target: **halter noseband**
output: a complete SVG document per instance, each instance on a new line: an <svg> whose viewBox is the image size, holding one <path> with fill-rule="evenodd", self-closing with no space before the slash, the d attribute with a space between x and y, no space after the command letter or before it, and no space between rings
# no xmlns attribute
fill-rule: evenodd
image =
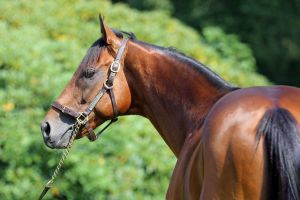
<svg viewBox="0 0 300 200"><path fill-rule="evenodd" d="M104 130L110 126L113 122L117 121L118 113L117 105L113 91L113 86L115 77L120 68L120 64L128 39L126 38L124 39L123 39L120 47L118 51L115 59L110 66L108 78L107 79L104 83L101 89L84 112L77 112L63 105L58 102L57 101L53 102L52 107L58 110L64 114L66 114L76 119L74 126L75 124L79 125L80 127L84 127L87 129L88 133L88 137L90 141L95 141ZM100 131L96 134L95 133L92 127L90 127L89 122L89 116L99 101L103 96L103 95L108 92L111 100L113 111L113 117L112 117L110 122Z"/></svg>

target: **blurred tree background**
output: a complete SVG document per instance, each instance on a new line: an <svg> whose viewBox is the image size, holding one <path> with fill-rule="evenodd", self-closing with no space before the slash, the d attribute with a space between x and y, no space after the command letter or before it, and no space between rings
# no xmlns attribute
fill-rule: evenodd
<svg viewBox="0 0 300 200"><path fill-rule="evenodd" d="M282 57L282 63L272 66L268 64L265 69L269 74L275 68L278 74L283 75L284 66L294 66L286 63L297 63L299 58L296 29L288 30L293 21L276 21L278 13L274 12L279 5L273 2L264 3L271 9L265 9L250 1L245 1L246 8L239 3L228 2L228 4L211 1L190 1L183 4L178 1L156 0L112 2L108 0L55 0L51 1L29 0L13 0L9 1L0 1L0 199L36 199L57 163L61 153L57 150L50 150L44 145L39 128L40 123L53 100L57 97L77 67L89 47L100 35L98 13L105 15L107 23L112 27L135 33L139 40L163 46L172 46L204 63L232 83L244 87L256 85L265 85L270 83L265 77L257 73L257 66L270 62L275 62ZM169 149L147 120L136 116L121 118L119 122L103 135L99 141L91 143L86 139L77 140L67 161L53 188L45 199L83 199L88 200L101 199L116 200L149 199L153 200L164 199L170 178L176 159ZM283 8L281 13L286 14L287 20L296 14L297 5L289 5L296 13L285 13ZM242 15L237 17L238 13L244 12L261 17L262 19ZM284 23L286 29L281 32L278 23ZM278 40L281 33L290 36L282 40ZM266 46L256 53L255 45ZM262 23L270 17L268 26Z"/></svg>
<svg viewBox="0 0 300 200"><path fill-rule="evenodd" d="M228 0L224 1L212 0L191 0L187 1L175 0L146 0L142 1L138 0L113 0L117 2L127 2L131 6L143 10L165 10L173 16L193 27L201 33L207 26L217 26L223 29L227 33L233 33L239 36L242 42L247 43L252 50L257 63L257 67L259 72L265 75L273 82L279 84L284 84L300 86L300 80L299 76L300 72L300 0L289 0L291 1L277 0L270 1L264 0L259 1L247 0Z"/></svg>

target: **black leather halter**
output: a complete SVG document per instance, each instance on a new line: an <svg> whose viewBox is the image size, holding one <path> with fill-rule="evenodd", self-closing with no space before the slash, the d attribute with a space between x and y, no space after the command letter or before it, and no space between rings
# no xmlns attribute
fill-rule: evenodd
<svg viewBox="0 0 300 200"><path fill-rule="evenodd" d="M120 63L128 40L126 37L125 39L123 39L120 47L118 51L115 59L110 66L108 78L107 79L104 83L101 89L84 112L77 112L63 105L58 102L57 101L53 102L52 107L58 110L64 114L68 115L76 119L75 124L79 124L82 128L84 127L87 129L88 133L87 137L88 137L90 141L95 141L104 130L114 122L117 121L118 117L118 111L116 102L113 90L114 79L120 68ZM100 131L96 134L95 133L92 127L90 127L89 122L89 116L99 101L103 96L107 91L109 95L111 100L113 111L113 117L112 117L110 122Z"/></svg>

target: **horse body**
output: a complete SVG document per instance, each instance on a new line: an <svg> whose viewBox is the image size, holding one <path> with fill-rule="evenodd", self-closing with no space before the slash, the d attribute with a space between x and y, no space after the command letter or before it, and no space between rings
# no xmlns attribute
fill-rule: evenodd
<svg viewBox="0 0 300 200"><path fill-rule="evenodd" d="M141 115L149 119L178 159L170 183L166 198L174 200L181 199L270 199L270 176L276 180L281 179L276 186L275 194L273 199L285 199L291 195L297 197L300 188L296 186L299 173L299 151L297 126L300 119L300 107L297 103L300 96L300 89L280 86L240 89L232 86L201 64L172 50L162 48L136 41L130 40L127 45L124 58L121 62L122 68L116 77L114 88L115 98L119 115L127 115L134 114ZM116 49L120 44L121 39L101 21L103 39L95 43L88 54L98 55L91 57L87 56L58 100L61 104L77 110L84 110L104 82L105 73L116 54ZM66 144L62 140L67 140L67 134L57 132L53 127L60 130L69 130L72 121L53 107L48 113L42 126L45 141L48 146L58 148ZM96 106L91 115L89 122L93 129L112 116L113 111L107 94ZM283 156L279 156L280 160L276 163L270 158L286 152L295 153L295 159L290 162ZM82 72L88 69L92 65L96 70L97 77L92 79L81 76ZM274 139L273 131L280 133L284 132L281 136L289 148L289 152L281 148L282 144ZM275 126L282 126L293 132L292 136ZM287 170L286 174L277 169L274 165L278 165ZM84 128L78 137L83 137L88 133ZM273 177L270 171L278 175ZM291 144L292 138L296 143ZM260 131L267 134L260 134Z"/></svg>

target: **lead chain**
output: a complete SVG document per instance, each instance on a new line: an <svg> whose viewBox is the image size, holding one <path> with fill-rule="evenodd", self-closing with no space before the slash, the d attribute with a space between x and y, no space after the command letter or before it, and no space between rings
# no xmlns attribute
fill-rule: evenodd
<svg viewBox="0 0 300 200"><path fill-rule="evenodd" d="M61 167L63 164L69 153L73 143L74 143L75 138L80 128L80 126L76 124L74 129L72 133L72 136L68 144L66 149L64 149L62 156L51 178L47 183L46 186L48 187L52 187L52 185L61 168Z"/></svg>
<svg viewBox="0 0 300 200"><path fill-rule="evenodd" d="M78 120L80 118L77 118L75 123L74 128L72 132L72 135L67 146L64 150L60 160L51 178L46 184L44 190L40 196L39 200L40 199L42 199L49 189L52 187L54 180L57 176L64 162L67 157L74 142L76 136L80 129L82 125L82 121Z"/></svg>

